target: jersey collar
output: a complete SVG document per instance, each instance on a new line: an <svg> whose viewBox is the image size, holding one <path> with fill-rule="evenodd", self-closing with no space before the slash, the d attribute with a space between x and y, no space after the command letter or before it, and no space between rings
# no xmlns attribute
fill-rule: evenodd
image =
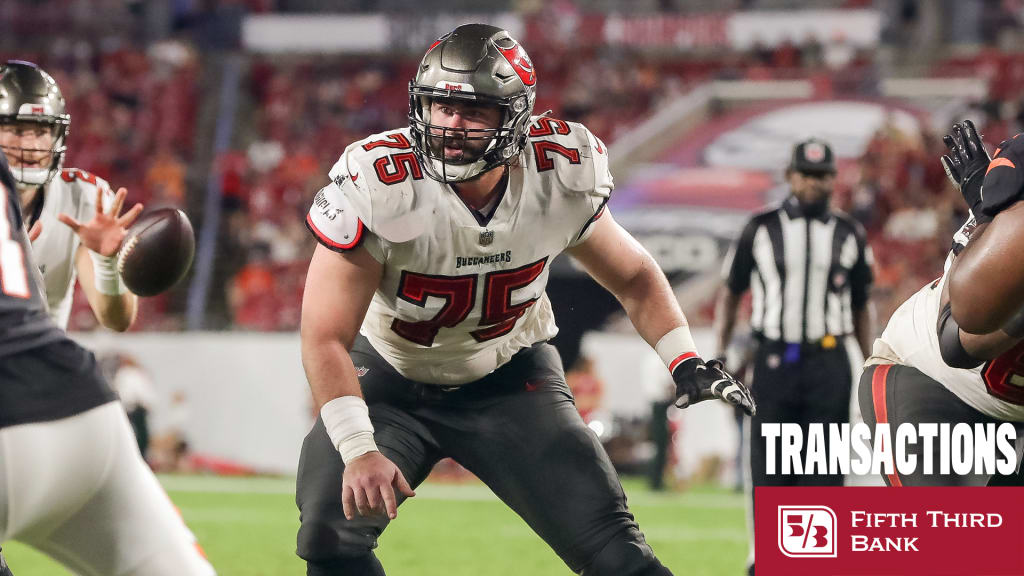
<svg viewBox="0 0 1024 576"><path fill-rule="evenodd" d="M799 202L795 196L791 195L782 203L782 208L791 220L805 218L807 218L799 204ZM832 217L832 212L831 209L822 214L812 217L815 219L825 223L829 222Z"/></svg>

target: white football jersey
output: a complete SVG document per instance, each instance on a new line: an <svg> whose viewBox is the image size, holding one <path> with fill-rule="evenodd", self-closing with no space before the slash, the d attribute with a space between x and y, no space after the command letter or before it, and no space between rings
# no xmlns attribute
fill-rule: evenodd
<svg viewBox="0 0 1024 576"><path fill-rule="evenodd" d="M1001 356L973 369L952 368L945 364L939 350L937 327L941 296L954 256L952 251L947 258L942 277L924 287L902 304L892 316L880 339L895 353L904 365L912 366L941 384L973 408L994 418L1006 421L1024 421L1024 342ZM954 243L965 246L975 227L973 217L954 236Z"/></svg>
<svg viewBox="0 0 1024 576"><path fill-rule="evenodd" d="M34 258L42 273L50 315L61 329L66 329L70 315L76 277L75 258L80 242L78 235L69 227L57 219L58 214L66 214L81 222L90 221L95 214L97 188L103 189L104 208L109 210L114 194L105 180L82 170L72 168L65 169L45 186L42 207L38 218L42 226L42 233L32 244Z"/></svg>
<svg viewBox="0 0 1024 576"><path fill-rule="evenodd" d="M332 182L318 192L306 222L320 243L339 252L363 244L385 269L360 331L401 375L418 382L454 386L478 380L505 363L519 350L555 336L557 329L545 289L552 260L563 250L587 239L613 188L605 145L580 124L535 117L528 141L517 165L510 168L507 187L490 220L483 226L450 186L429 178L414 154L408 129L382 133L350 145L330 172Z"/></svg>

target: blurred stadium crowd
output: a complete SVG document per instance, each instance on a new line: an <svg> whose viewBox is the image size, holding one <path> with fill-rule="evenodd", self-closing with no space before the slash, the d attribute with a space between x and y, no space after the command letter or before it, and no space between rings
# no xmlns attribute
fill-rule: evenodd
<svg viewBox="0 0 1024 576"><path fill-rule="evenodd" d="M375 132L406 125L407 81L413 74L420 52L338 56L263 56L240 51L236 23L247 14L319 10L426 11L443 4L448 11L458 11L460 2L324 2L276 0L169 2L161 12L145 2L62 0L4 2L0 8L0 57L36 60L56 78L69 102L72 122L66 165L87 169L130 191L129 201L184 207L201 227L211 173L219 184L220 210L215 262L205 304L206 328L287 332L297 328L304 271L314 244L302 222L313 192L321 186L332 163L348 143ZM836 38L824 43L811 36L767 47L754 38L746 50L683 49L653 52L629 46L610 47L581 33L567 37L560 23L575 22L576 32L585 31L589 17L608 17L614 2L561 0L551 3L523 1L493 3L487 10L515 11L527 20L527 45L541 80L537 109L566 120L584 122L615 149L615 139L697 85L715 79L810 79L816 98L875 99L880 78L908 66L920 77L971 76L987 86L987 97L966 102L956 114L976 117L987 141L997 143L1024 127L1024 54L1004 48L1020 43L1024 3L1006 0L963 3L954 16L971 23L966 29L936 18L925 2L839 1L816 3L839 9L876 8L887 16L880 45L866 50ZM939 274L951 232L966 212L936 161L943 148L933 126L925 120L912 134L892 126L876 133L860 157L841 165L836 201L866 226L876 255L880 318L886 318L905 297ZM243 74L233 137L228 148L214 155L215 109L220 73L208 65L215 58L238 58ZM637 12L716 16L729 11L806 6L806 2L780 1L686 2L679 0L637 2ZM143 301L137 330L183 329L190 286L184 282L173 293ZM96 322L80 298L71 322L72 329L91 329ZM970 49L922 51L936 35Z"/></svg>

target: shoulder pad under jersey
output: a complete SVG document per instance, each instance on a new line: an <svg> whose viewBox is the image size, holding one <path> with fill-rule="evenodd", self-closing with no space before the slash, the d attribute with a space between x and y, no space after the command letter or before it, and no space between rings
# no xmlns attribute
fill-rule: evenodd
<svg viewBox="0 0 1024 576"><path fill-rule="evenodd" d="M417 186L429 186L434 182L428 179L413 149L407 128L373 135L348 146L342 156L329 172L332 183L343 192L356 215L367 229L387 241L397 243L409 241L426 231L433 208L433 195L415 193Z"/></svg>
<svg viewBox="0 0 1024 576"><path fill-rule="evenodd" d="M71 196L70 200L78 210L77 218L91 218L95 211L97 188L102 190L103 207L106 212L111 208L115 195L107 181L87 171L76 168L65 168L55 177L54 181L60 180L62 185L70 192Z"/></svg>
<svg viewBox="0 0 1024 576"><path fill-rule="evenodd" d="M566 193L589 195L607 200L615 186L609 169L607 146L581 123L568 122L548 117L535 117L529 129L529 137L526 149L527 168L534 170L540 175L556 179L560 190Z"/></svg>

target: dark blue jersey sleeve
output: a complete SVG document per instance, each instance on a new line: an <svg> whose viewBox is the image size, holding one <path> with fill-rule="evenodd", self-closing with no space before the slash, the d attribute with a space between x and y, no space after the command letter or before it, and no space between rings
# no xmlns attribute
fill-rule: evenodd
<svg viewBox="0 0 1024 576"><path fill-rule="evenodd" d="M1002 143L990 163L985 176L982 189L982 210L981 221L990 220L997 214L1011 205L1024 198L1024 138L1019 135Z"/></svg>

